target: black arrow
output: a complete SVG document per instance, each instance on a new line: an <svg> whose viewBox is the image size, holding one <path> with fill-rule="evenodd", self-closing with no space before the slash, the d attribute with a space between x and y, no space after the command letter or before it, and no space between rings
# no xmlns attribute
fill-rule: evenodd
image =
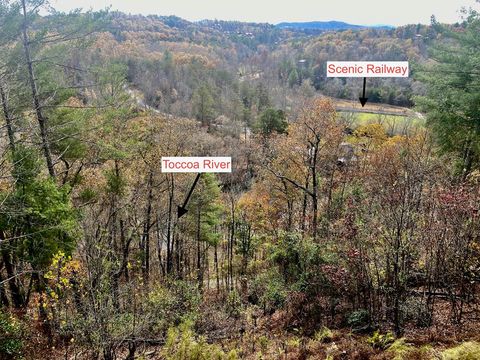
<svg viewBox="0 0 480 360"><path fill-rule="evenodd" d="M198 181L201 175L201 173L198 173L188 194L183 204L183 206L178 206L177 211L177 215L179 219L189 211L186 208L186 206L189 200Z"/></svg>
<svg viewBox="0 0 480 360"><path fill-rule="evenodd" d="M363 93L362 97L359 97L360 102L362 106L363 108L369 99L365 97L366 85L366 77L364 77L363 82Z"/></svg>

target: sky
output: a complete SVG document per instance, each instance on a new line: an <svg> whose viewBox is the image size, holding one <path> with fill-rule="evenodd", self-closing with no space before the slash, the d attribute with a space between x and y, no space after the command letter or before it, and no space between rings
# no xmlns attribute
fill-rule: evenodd
<svg viewBox="0 0 480 360"><path fill-rule="evenodd" d="M458 21L461 17L459 10L463 7L472 7L479 10L480 6L475 0L309 0L72 0L50 0L51 4L58 10L67 11L77 8L99 10L111 5L111 9L133 14L154 15L175 15L191 21L206 19L233 20L257 22L268 22L274 24L284 21L325 21L334 20L363 25L386 24L395 26L416 23L428 24L433 14L440 22L451 23Z"/></svg>

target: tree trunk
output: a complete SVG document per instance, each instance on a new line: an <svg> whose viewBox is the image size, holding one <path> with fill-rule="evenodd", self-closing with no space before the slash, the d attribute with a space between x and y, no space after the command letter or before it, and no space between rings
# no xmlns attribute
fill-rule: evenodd
<svg viewBox="0 0 480 360"><path fill-rule="evenodd" d="M2 256L5 267L7 273L7 277L13 306L16 308L21 308L24 304L24 296L17 278L15 272L14 265L12 261L11 254L4 249L2 252Z"/></svg>
<svg viewBox="0 0 480 360"><path fill-rule="evenodd" d="M231 218L232 216L231 225L230 241L229 248L229 258L228 262L229 280L229 287L230 285L229 291L233 291L234 287L233 280L234 276L233 275L233 257L235 233L235 221L236 223L235 214L235 206L234 201L232 196L231 203Z"/></svg>
<svg viewBox="0 0 480 360"><path fill-rule="evenodd" d="M302 213L301 226L302 234L304 234L305 233L306 225L307 209L308 201L308 193L304 191L303 196ZM308 191L309 185L309 174L307 174L305 182L305 187Z"/></svg>
<svg viewBox="0 0 480 360"><path fill-rule="evenodd" d="M173 212L174 190L174 179L172 174L171 179L171 185L169 191L168 219L167 222L167 240L166 269L167 275L171 273L173 269L173 251L172 228L172 222Z"/></svg>
<svg viewBox="0 0 480 360"><path fill-rule="evenodd" d="M55 177L55 172L48 139L46 119L44 116L40 102L36 80L34 72L33 63L30 52L30 42L27 30L28 28L28 23L26 5L26 0L21 0L21 2L23 13L22 36L24 52L28 71L28 78L30 85L33 105L37 120L39 125L42 148L47 164L48 171L51 177Z"/></svg>
<svg viewBox="0 0 480 360"><path fill-rule="evenodd" d="M196 235L197 247L197 275L198 285L201 292L203 288L203 271L201 261L201 243L200 239L201 233L200 224L201 214L200 207L198 207L197 216L197 231Z"/></svg>
<svg viewBox="0 0 480 360"><path fill-rule="evenodd" d="M1 306L9 307L10 305L10 303L5 289L3 283L4 279L3 278L1 270L0 273L0 302ZM3 263L0 267L0 268L3 267Z"/></svg>
<svg viewBox="0 0 480 360"><path fill-rule="evenodd" d="M318 149L317 151L318 143L314 150L314 152L311 166L312 178L312 213L313 211L312 218L312 226L313 240L315 241L317 240L318 216L318 184L316 167L317 161Z"/></svg>
<svg viewBox="0 0 480 360"><path fill-rule="evenodd" d="M216 276L216 281L217 293L221 292L220 291L220 280L219 273L218 254L218 245L219 244L215 243L214 252L214 264Z"/></svg>
<svg viewBox="0 0 480 360"><path fill-rule="evenodd" d="M13 118L8 107L8 101L3 84L0 83L0 94L2 105L3 112L6 123L7 132L9 140L9 145L12 152L16 151L15 150L15 140L13 126Z"/></svg>
<svg viewBox="0 0 480 360"><path fill-rule="evenodd" d="M148 194L146 211L144 227L144 232L142 242L143 248L142 246L143 254L143 267L142 265L143 276L145 280L145 284L148 284L149 277L150 261L150 238L151 218L153 195L153 173L154 172L150 171L148 181Z"/></svg>

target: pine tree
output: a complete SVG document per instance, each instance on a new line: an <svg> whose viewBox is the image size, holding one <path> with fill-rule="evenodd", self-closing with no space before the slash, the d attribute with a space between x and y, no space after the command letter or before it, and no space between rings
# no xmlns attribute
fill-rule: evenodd
<svg viewBox="0 0 480 360"><path fill-rule="evenodd" d="M471 10L463 23L459 27L441 25L433 18L432 25L442 36L442 41L433 47L431 57L437 62L433 65L419 69L417 78L427 85L427 96L417 98L417 102L422 110L426 111L428 122L432 129L442 150L447 153L455 153L458 157L461 168L460 172L465 176L480 164L480 54L478 50L480 46L480 16L478 12Z"/></svg>
<svg viewBox="0 0 480 360"><path fill-rule="evenodd" d="M195 92L193 96L193 100L194 112L197 119L201 121L202 126L209 126L214 115L214 102L210 87L206 85L201 85Z"/></svg>
<svg viewBox="0 0 480 360"><path fill-rule="evenodd" d="M196 264L197 278L200 289L203 288L204 275L205 269L208 265L206 258L208 254L208 248L218 242L220 238L220 234L215 230L220 221L220 216L222 209L220 202L220 190L218 182L213 174L205 173L200 179L199 186L196 188L191 200L188 219L190 233L194 236L197 247L196 254Z"/></svg>

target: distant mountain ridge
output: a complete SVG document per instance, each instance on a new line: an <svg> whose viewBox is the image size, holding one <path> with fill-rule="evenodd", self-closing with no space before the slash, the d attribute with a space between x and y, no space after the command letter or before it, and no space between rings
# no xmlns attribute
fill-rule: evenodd
<svg viewBox="0 0 480 360"><path fill-rule="evenodd" d="M388 25L357 25L339 21L313 21L309 22L281 22L276 25L277 28L294 30L305 31L323 31L346 30L356 30L369 28L382 29L392 29L395 27Z"/></svg>

